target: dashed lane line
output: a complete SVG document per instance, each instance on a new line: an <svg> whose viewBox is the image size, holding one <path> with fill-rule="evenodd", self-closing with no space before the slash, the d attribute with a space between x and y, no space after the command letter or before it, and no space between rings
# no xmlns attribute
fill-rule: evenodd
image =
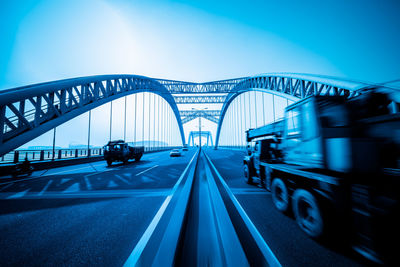
<svg viewBox="0 0 400 267"><path fill-rule="evenodd" d="M138 176L154 168L159 166L160 165L155 165L143 171L136 174L135 176Z"/></svg>

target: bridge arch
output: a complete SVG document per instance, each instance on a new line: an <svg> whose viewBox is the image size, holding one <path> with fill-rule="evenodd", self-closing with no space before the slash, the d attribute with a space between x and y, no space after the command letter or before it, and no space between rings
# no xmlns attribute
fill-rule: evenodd
<svg viewBox="0 0 400 267"><path fill-rule="evenodd" d="M170 106L176 118L181 136L182 143L185 144L185 138L181 119L178 108L173 97L170 93L160 82L148 77L133 75L101 75L63 80L32 85L6 90L0 92L0 155L3 155L48 131L82 114L99 106L125 96L137 93L150 92L158 95L164 99ZM26 112L25 107L29 105L34 107L32 112ZM12 114L12 117L7 117L6 111Z"/></svg>
<svg viewBox="0 0 400 267"><path fill-rule="evenodd" d="M229 107L235 98L244 93L252 91L258 91L275 95L286 98L293 101L297 101L303 98L313 95L340 95L348 97L352 97L358 94L359 90L369 87L374 85L368 83L356 81L341 79L329 76L305 74L287 73L275 73L271 74L264 74L257 76L249 77L234 86L226 98L219 117L215 142L215 147L218 147L219 139L221 132L224 118Z"/></svg>

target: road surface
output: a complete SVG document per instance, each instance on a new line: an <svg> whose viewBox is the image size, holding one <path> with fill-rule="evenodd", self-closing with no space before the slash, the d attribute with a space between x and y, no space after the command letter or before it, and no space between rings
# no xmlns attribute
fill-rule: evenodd
<svg viewBox="0 0 400 267"><path fill-rule="evenodd" d="M83 265L112 266L122 266L173 186L194 154L195 150L184 152L182 157L169 158L169 151L145 154L140 162L131 162L126 165L114 163L110 168L104 161L34 172L30 178L23 178L17 182L0 182L0 266L79 266Z"/></svg>
<svg viewBox="0 0 400 267"><path fill-rule="evenodd" d="M255 185L249 185L245 182L243 174L243 163L244 151L237 150L217 149L219 150L207 149L206 152L221 175L225 180L232 191L272 251L283 266L362 266L361 260L342 244L331 245L318 243L307 236L298 228L293 218L277 211L273 205L270 192Z"/></svg>

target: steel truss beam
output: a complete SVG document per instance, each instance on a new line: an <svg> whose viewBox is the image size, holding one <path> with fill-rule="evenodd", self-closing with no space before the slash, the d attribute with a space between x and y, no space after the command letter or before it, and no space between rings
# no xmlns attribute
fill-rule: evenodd
<svg viewBox="0 0 400 267"><path fill-rule="evenodd" d="M207 119L213 122L218 124L219 118L218 118L220 114L220 110L192 110L194 111L187 110L183 110L185 111L180 111L180 114L183 125L184 124L190 121L199 117L202 117Z"/></svg>
<svg viewBox="0 0 400 267"><path fill-rule="evenodd" d="M264 92L278 95L294 101L313 95L334 95L347 97L349 98L358 95L365 88L369 88L375 85L361 82L340 79L328 76L305 74L278 73L276 74L268 74L246 78L239 82L226 97L219 120L216 137L216 147L218 147L222 124L226 113L233 100L241 94L250 91L262 91Z"/></svg>
<svg viewBox="0 0 400 267"><path fill-rule="evenodd" d="M204 96L200 95L198 96L174 96L174 97L176 104L203 104L207 103L212 104L220 104L225 103L226 96Z"/></svg>
<svg viewBox="0 0 400 267"><path fill-rule="evenodd" d="M165 99L171 107L177 120L183 144L185 144L184 133L180 116L174 99L167 89L157 81L153 79L141 76L131 75L104 75L64 80L33 85L1 91L0 96L0 156L5 154L31 140L61 124L83 113L103 104L127 95L142 92L151 92L159 95Z"/></svg>
<svg viewBox="0 0 400 267"><path fill-rule="evenodd" d="M217 81L201 83L186 82L180 81L166 80L160 79L156 79L159 83L163 85L168 89L171 94L183 94L187 93L191 94L195 93L196 94L204 93L208 94L213 93L229 93L238 83L242 82L245 78L237 78L233 79Z"/></svg>
<svg viewBox="0 0 400 267"><path fill-rule="evenodd" d="M224 103L219 117L216 141L216 146L218 146L220 131L225 114L231 102L240 94L248 91L257 90L282 96L292 100L300 99L312 95L339 95L350 97L357 95L362 88L377 86L376 85L324 76L303 74L275 73L243 78L201 83L185 82L160 79L154 79L142 76L130 75L106 75L71 79L46 83L0 91L0 155L8 152L49 130L83 113L100 105L130 94L141 92L152 92L161 96L169 103L173 110L177 119L183 143L184 137L182 123L176 104L211 103ZM198 94L198 96L174 96L170 94ZM200 95L214 93L223 95Z"/></svg>

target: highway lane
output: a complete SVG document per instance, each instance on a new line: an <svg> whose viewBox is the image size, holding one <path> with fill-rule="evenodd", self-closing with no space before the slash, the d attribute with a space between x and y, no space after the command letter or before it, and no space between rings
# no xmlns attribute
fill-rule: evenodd
<svg viewBox="0 0 400 267"><path fill-rule="evenodd" d="M283 266L360 266L365 263L358 257L351 252L350 249L342 244L319 243L309 238L299 229L291 216L285 215L277 211L273 205L270 193L256 185L249 185L245 183L243 175L243 158L245 154L244 151L220 149L216 150L210 149L205 149L213 163L232 191L266 242Z"/></svg>
<svg viewBox="0 0 400 267"><path fill-rule="evenodd" d="M183 153L183 157L169 158L169 151L145 154L140 162L132 162L126 165L114 163L110 168L103 162L83 164L35 172L31 177L16 181L0 180L0 266L73 266L82 265L121 266L126 260L162 203L194 154L194 149Z"/></svg>

